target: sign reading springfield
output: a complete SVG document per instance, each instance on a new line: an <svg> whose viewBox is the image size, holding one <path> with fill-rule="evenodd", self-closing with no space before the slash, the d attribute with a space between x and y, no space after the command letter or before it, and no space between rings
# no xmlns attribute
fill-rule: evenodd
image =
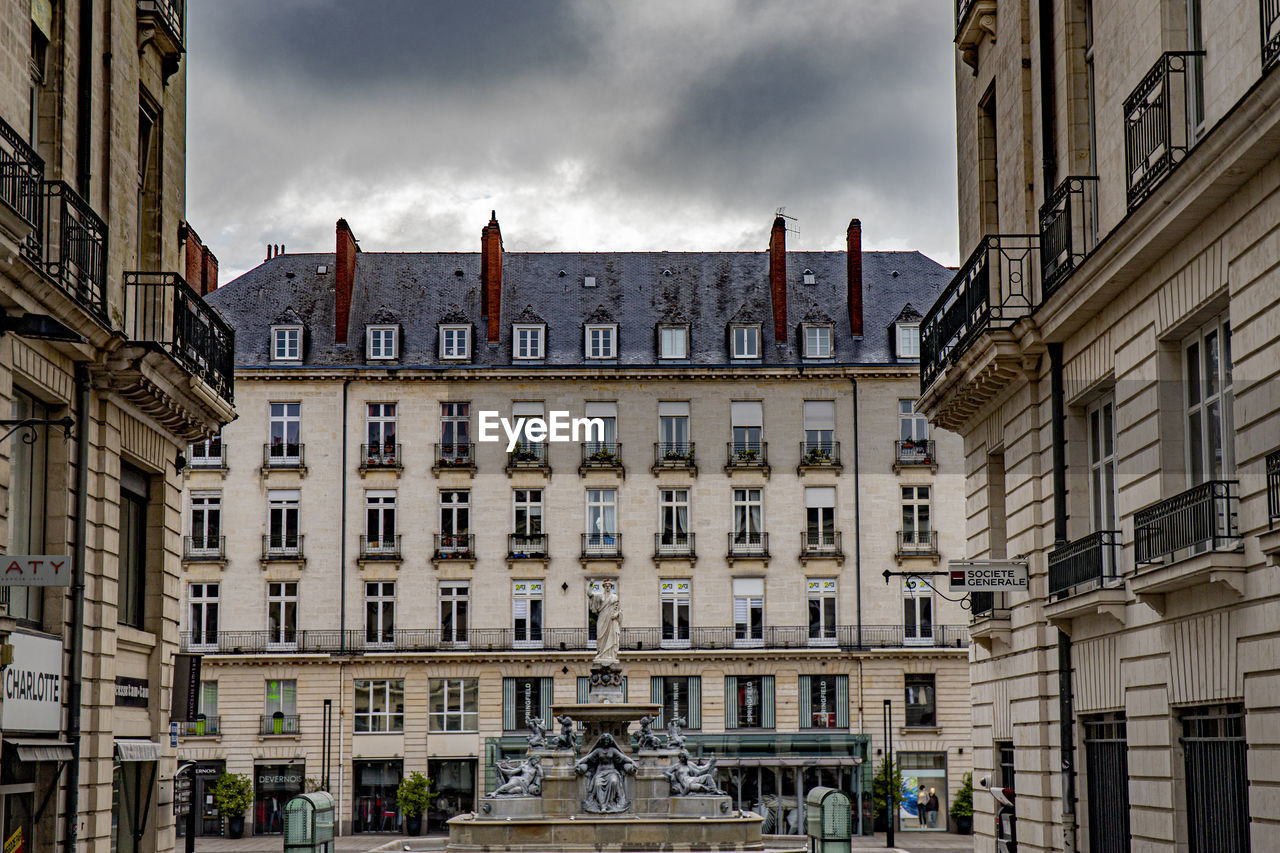
<svg viewBox="0 0 1280 853"><path fill-rule="evenodd" d="M950 590L954 592L999 591L1026 591L1028 587L1028 567L1025 561L995 560L975 560L971 561L951 561L947 564L950 581Z"/></svg>

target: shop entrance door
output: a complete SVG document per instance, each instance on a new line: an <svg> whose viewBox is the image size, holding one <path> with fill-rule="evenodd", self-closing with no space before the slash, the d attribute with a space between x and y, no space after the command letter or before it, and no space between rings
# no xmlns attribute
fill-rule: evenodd
<svg viewBox="0 0 1280 853"><path fill-rule="evenodd" d="M446 821L455 816L473 811L475 807L477 764L476 759L433 759L430 763L430 774L434 782L434 790L440 794L433 802L428 813L427 831L435 833L447 832Z"/></svg>

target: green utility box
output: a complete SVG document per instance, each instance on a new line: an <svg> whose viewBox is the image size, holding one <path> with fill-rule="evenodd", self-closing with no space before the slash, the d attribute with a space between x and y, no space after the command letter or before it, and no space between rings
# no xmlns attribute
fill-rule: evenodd
<svg viewBox="0 0 1280 853"><path fill-rule="evenodd" d="M809 853L848 853L851 848L852 824L852 813L850 800L845 794L835 789L826 787L815 787L807 793L805 802L806 832L809 838Z"/></svg>
<svg viewBox="0 0 1280 853"><path fill-rule="evenodd" d="M283 845L285 853L334 853L334 823L335 813L333 797L327 792L320 791L296 796L290 799L284 806L284 820Z"/></svg>

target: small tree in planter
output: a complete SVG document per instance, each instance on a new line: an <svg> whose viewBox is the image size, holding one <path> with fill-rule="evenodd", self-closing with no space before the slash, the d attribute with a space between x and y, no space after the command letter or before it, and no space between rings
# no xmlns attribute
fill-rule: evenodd
<svg viewBox="0 0 1280 853"><path fill-rule="evenodd" d="M433 781L420 772L414 772L402 779L397 791L397 802L402 813L405 817L405 830L407 835L416 836L420 834L422 826L422 818L438 794L430 790Z"/></svg>
<svg viewBox="0 0 1280 853"><path fill-rule="evenodd" d="M972 830L973 816L973 796L972 773L964 773L963 781L953 800L949 810L949 814L956 824L956 829L959 834L970 834Z"/></svg>
<svg viewBox="0 0 1280 853"><path fill-rule="evenodd" d="M244 827L244 815L251 806L253 797L251 780L246 774L222 773L217 779L212 789L214 804L220 814L227 819L227 829L229 837L236 839L243 837Z"/></svg>
<svg viewBox="0 0 1280 853"><path fill-rule="evenodd" d="M888 829L889 821L893 820L897 803L901 800L903 782L901 772L895 767L891 767L887 758L882 760L872 781L872 791L876 830Z"/></svg>

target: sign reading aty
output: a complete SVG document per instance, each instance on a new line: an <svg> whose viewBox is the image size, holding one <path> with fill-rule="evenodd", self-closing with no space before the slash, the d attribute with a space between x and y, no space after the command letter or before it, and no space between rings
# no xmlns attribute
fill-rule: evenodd
<svg viewBox="0 0 1280 853"><path fill-rule="evenodd" d="M61 555L0 555L0 586L71 586L71 562L69 557Z"/></svg>

